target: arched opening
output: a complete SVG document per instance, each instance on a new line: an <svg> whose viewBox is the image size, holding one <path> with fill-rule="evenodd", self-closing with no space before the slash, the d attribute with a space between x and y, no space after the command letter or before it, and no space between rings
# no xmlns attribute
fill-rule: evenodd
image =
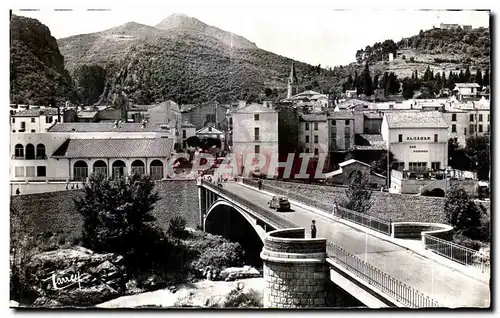
<svg viewBox="0 0 500 318"><path fill-rule="evenodd" d="M119 177L121 176L125 176L126 171L126 167L125 163L121 160L116 160L112 165L112 174L113 178Z"/></svg>
<svg viewBox="0 0 500 318"><path fill-rule="evenodd" d="M106 171L108 170L107 165L103 160L99 160L95 162L93 166L93 173L95 174L99 174L105 176L107 176L108 172Z"/></svg>
<svg viewBox="0 0 500 318"><path fill-rule="evenodd" d="M46 155L45 146L44 144L38 144L36 147L36 158L39 159L46 159Z"/></svg>
<svg viewBox="0 0 500 318"><path fill-rule="evenodd" d="M144 174L145 172L145 165L143 161L139 160L136 160L132 162L131 169L131 173Z"/></svg>
<svg viewBox="0 0 500 318"><path fill-rule="evenodd" d="M25 159L35 159L35 148L33 144L29 144L27 145L26 146L26 155Z"/></svg>
<svg viewBox="0 0 500 318"><path fill-rule="evenodd" d="M262 269L262 260L260 256L263 247L263 243L256 231L244 216L243 216L235 209L228 205L223 204L214 207L207 216L205 223L205 231L215 235L220 235L228 239L233 242L238 242L245 252L245 264L253 266L258 269Z"/></svg>
<svg viewBox="0 0 500 318"><path fill-rule="evenodd" d="M363 176L360 170L354 170L350 172L348 178L350 183L351 182L359 182L361 181Z"/></svg>
<svg viewBox="0 0 500 318"><path fill-rule="evenodd" d="M24 146L21 144L16 144L15 147L15 157L16 159L20 159L24 158Z"/></svg>
<svg viewBox="0 0 500 318"><path fill-rule="evenodd" d="M159 160L155 160L151 162L150 167L150 176L153 178L151 179L158 180L163 179L163 163Z"/></svg>
<svg viewBox="0 0 500 318"><path fill-rule="evenodd" d="M87 163L81 160L80 160L76 162L73 167L73 174L74 180L82 181L87 179L86 178L88 177L88 167Z"/></svg>

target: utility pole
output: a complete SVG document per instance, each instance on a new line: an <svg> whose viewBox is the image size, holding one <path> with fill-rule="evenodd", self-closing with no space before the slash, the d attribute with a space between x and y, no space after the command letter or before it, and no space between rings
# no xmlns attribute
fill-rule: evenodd
<svg viewBox="0 0 500 318"><path fill-rule="evenodd" d="M388 137L389 139L387 145L387 161L387 185L388 191L390 188L390 159L389 161L390 157L389 156L390 152L389 148L390 144L390 138Z"/></svg>

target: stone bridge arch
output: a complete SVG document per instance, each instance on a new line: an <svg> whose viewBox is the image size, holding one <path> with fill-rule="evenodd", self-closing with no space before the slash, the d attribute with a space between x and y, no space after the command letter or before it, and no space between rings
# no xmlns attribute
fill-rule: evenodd
<svg viewBox="0 0 500 318"><path fill-rule="evenodd" d="M264 241L266 233L263 227L258 225L258 221L239 207L223 199L217 199L210 207L204 218L204 230L209 233L216 235L220 235L234 242L239 242L245 252L246 257L245 261L249 265L260 267L262 266L262 260L260 254L264 245Z"/></svg>

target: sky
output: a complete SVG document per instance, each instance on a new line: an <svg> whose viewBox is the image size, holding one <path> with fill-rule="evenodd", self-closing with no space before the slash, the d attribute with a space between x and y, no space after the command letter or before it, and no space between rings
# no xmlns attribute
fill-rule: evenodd
<svg viewBox="0 0 500 318"><path fill-rule="evenodd" d="M80 7L74 8L70 11L56 11L51 8L43 8L38 11L25 11L13 10L14 14L35 18L49 27L53 36L59 38L80 34L102 31L131 21L152 26L173 13L182 13L200 20L205 23L242 36L255 43L259 48L307 63L325 66L344 65L355 61L355 52L359 49L387 39L398 41L404 37L415 35L422 29L429 29L441 23L449 23L468 24L474 27L489 27L489 11L427 11L405 10L333 10L292 6L288 7L265 7L261 6L233 7L228 5L207 7L202 5L197 6L175 3L165 7L160 7L156 10L142 7L117 9L113 8L109 11L90 11Z"/></svg>

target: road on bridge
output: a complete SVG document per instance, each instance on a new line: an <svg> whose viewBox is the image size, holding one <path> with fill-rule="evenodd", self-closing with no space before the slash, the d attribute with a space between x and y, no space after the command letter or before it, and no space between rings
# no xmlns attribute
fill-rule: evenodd
<svg viewBox="0 0 500 318"><path fill-rule="evenodd" d="M415 289L438 301L440 306L451 307L488 307L490 303L490 285L470 277L461 272L438 263L397 245L322 216L305 209L292 205L292 212L274 212L306 229L306 233L310 234L311 220L316 220L317 232L317 237L325 237L329 241L343 248L348 252L354 254L361 259ZM235 182L227 182L223 186L235 194L266 208L271 196Z"/></svg>

